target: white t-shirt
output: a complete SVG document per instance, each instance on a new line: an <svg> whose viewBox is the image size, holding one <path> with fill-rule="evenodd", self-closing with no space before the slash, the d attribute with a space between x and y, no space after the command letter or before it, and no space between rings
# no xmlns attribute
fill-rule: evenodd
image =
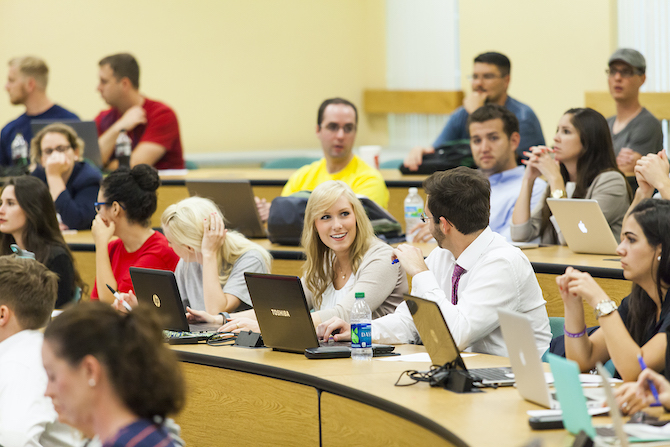
<svg viewBox="0 0 670 447"><path fill-rule="evenodd" d="M355 275L352 273L349 278L345 284L341 289L337 290L334 287L332 282L328 284L327 288L322 295L321 306L315 311L334 308L340 300L340 299L344 297L349 293L355 282Z"/></svg>

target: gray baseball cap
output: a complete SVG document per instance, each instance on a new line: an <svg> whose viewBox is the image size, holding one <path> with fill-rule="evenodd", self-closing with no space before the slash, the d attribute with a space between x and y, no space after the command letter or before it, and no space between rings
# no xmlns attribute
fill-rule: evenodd
<svg viewBox="0 0 670 447"><path fill-rule="evenodd" d="M616 61L621 61L626 63L639 70L643 73L646 71L646 61L644 57L641 53L636 50L628 48L619 48L610 56L608 64L609 65Z"/></svg>

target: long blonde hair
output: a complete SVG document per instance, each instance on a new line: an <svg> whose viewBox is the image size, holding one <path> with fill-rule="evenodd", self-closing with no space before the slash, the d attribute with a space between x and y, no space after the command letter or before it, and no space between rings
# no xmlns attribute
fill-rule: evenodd
<svg viewBox="0 0 670 447"><path fill-rule="evenodd" d="M356 219L356 236L349 250L353 274L357 272L363 257L376 238L370 221L360 201L349 186L341 181L329 180L316 187L311 194L306 207L301 243L305 250L307 260L303 267L303 275L306 281L306 287L313 293L316 308L320 307L323 293L333 280L333 271L334 253L321 240L315 226L316 220L322 216L340 197L345 197L351 205Z"/></svg>
<svg viewBox="0 0 670 447"><path fill-rule="evenodd" d="M211 200L199 197L190 197L168 207L162 214L161 223L164 229L168 228L174 242L183 245L187 245L200 253L204 230L204 221L211 216L211 213L216 213L223 219L221 211ZM225 242L217 255L217 262L219 274L219 281L222 285L227 281L233 266L240 256L251 250L260 252L269 272L272 258L268 251L257 244L250 241L238 232L228 230L226 235Z"/></svg>

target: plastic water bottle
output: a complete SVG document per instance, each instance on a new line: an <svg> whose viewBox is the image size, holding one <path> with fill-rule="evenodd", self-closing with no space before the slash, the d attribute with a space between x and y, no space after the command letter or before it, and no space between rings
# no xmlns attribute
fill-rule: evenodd
<svg viewBox="0 0 670 447"><path fill-rule="evenodd" d="M17 133L14 139L11 144L11 153L12 157L13 165L18 166L28 166L28 145L26 141L21 133Z"/></svg>
<svg viewBox="0 0 670 447"><path fill-rule="evenodd" d="M119 163L119 167L124 166L129 167L130 163L130 156L132 148L132 143L130 138L125 130L121 130L118 136L116 141L115 152L115 156Z"/></svg>
<svg viewBox="0 0 670 447"><path fill-rule="evenodd" d="M417 187L409 187L409 192L404 201L405 227L406 238L407 242L413 242L414 234L409 233L421 220L421 215L424 211L424 204L423 199L419 196Z"/></svg>
<svg viewBox="0 0 670 447"><path fill-rule="evenodd" d="M371 311L365 300L365 294L358 291L355 295L356 300L352 308L350 316L351 328L351 356L353 360L371 360L373 354L372 350L371 331Z"/></svg>

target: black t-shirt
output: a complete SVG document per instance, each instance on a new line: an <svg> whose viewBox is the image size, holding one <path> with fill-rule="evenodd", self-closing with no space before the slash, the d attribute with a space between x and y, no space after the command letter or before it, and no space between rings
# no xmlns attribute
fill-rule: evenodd
<svg viewBox="0 0 670 447"><path fill-rule="evenodd" d="M657 334L664 332L670 327L670 299L668 299L670 294L670 290L669 290L662 303L660 316L658 322L649 329L641 345L646 343ZM628 325L629 297L625 297L622 301L618 308L618 311L622 320L628 329Z"/></svg>
<svg viewBox="0 0 670 447"><path fill-rule="evenodd" d="M57 299L55 304L55 308L61 308L72 300L74 296L75 285L74 283L75 279L74 268L72 261L65 249L59 246L52 246L50 256L44 264L48 269L57 274L59 278Z"/></svg>

